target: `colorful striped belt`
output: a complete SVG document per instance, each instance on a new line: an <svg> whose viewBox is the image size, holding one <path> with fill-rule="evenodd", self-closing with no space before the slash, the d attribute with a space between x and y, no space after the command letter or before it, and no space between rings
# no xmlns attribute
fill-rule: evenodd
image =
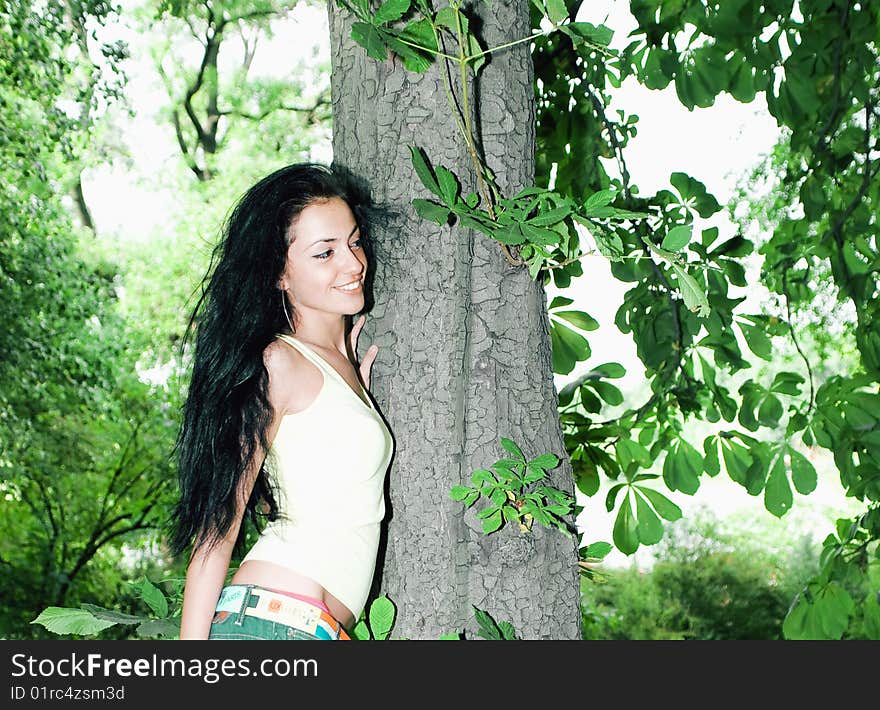
<svg viewBox="0 0 880 710"><path fill-rule="evenodd" d="M342 625L329 613L316 604L283 593L252 585L230 585L223 588L215 612L225 612L258 618L282 624L315 636L323 640L351 640ZM251 606L251 600L256 600L256 606Z"/></svg>

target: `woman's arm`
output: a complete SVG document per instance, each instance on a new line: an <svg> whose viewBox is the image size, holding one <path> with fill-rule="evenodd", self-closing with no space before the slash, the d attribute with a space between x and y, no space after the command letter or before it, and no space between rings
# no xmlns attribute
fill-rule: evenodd
<svg viewBox="0 0 880 710"><path fill-rule="evenodd" d="M215 610L228 570L232 552L242 518L240 513L227 536L208 551L207 545L203 545L194 551L187 569L182 612L180 634L180 640L207 639Z"/></svg>
<svg viewBox="0 0 880 710"><path fill-rule="evenodd" d="M246 508L246 502L249 497L264 457L258 446L254 459L255 463L241 482L236 508L236 513L229 530L223 538L211 548L206 544L202 544L194 550L187 569L181 621L180 639L207 639L215 610L229 567L232 553Z"/></svg>
<svg viewBox="0 0 880 710"><path fill-rule="evenodd" d="M194 550L187 569L181 621L180 639L207 639L218 600L228 571L232 553L253 487L265 457L262 447L257 442L251 466L240 482L236 507L236 513L229 530L221 541L209 550L207 545L202 545ZM281 415L286 411L289 398L289 385L295 378L290 376L289 347L276 345L267 347L264 360L269 376L268 396L274 412L267 434L267 440L272 442L280 425Z"/></svg>

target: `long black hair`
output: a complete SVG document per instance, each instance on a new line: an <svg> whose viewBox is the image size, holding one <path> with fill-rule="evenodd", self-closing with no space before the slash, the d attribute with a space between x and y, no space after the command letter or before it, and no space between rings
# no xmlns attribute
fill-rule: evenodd
<svg viewBox="0 0 880 710"><path fill-rule="evenodd" d="M289 165L263 178L242 196L226 220L181 345L181 354L195 328L195 347L192 372L175 449L179 472L180 497L171 515L168 545L173 555L179 555L191 546L215 545L229 532L235 516L239 483L251 465L258 447L268 452L267 431L273 415L268 396L268 373L263 362L263 351L288 324L278 281L286 264L291 223L311 203L337 197L347 201L364 236L367 228L364 197L348 174L313 162ZM270 477L263 462L246 506L246 517L256 524L259 512L274 521L279 513ZM235 547L239 552L244 538L245 524L241 526Z"/></svg>

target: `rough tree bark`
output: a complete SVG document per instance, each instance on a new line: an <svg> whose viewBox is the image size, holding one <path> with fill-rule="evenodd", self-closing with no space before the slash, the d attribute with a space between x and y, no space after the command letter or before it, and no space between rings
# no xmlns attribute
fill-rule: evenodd
<svg viewBox="0 0 880 710"><path fill-rule="evenodd" d="M367 180L375 202L391 211L391 218L373 232L373 279L368 293L374 301L361 342L362 349L374 342L380 346L371 386L394 437L396 450L388 476L388 509L373 594L387 593L399 610L393 636L427 640L464 628L468 639L477 636L472 604L513 625L519 638L579 639L580 615L576 540L537 524L525 535L514 524L486 537L475 514L448 496L453 484L469 484L472 470L487 467L507 454L498 446L501 435L515 440L529 458L550 451L565 461L553 474L552 484L573 494L573 484L557 413L544 289L530 279L526 269L509 266L495 242L469 230L439 226L419 219L409 203L414 196L428 197L412 169L409 145L421 146L433 162L443 163L462 178L464 192L475 190L473 167L446 102L440 63L423 75L409 74L395 57L377 63L350 39L351 15L329 1L331 43L334 163ZM511 195L534 180L534 101L533 68L527 42L493 57L480 73L473 107L483 152L505 194ZM469 7L482 21L472 21L488 48L529 34L529 0L508 0Z"/></svg>

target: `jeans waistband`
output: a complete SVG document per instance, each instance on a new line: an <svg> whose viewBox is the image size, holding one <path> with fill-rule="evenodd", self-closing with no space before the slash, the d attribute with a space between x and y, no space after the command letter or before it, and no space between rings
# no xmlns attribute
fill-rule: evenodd
<svg viewBox="0 0 880 710"><path fill-rule="evenodd" d="M282 624L305 632L326 640L351 640L342 625L329 613L316 604L301 598L255 585L227 585L222 591L215 612L226 612L238 615L238 624L246 615Z"/></svg>

